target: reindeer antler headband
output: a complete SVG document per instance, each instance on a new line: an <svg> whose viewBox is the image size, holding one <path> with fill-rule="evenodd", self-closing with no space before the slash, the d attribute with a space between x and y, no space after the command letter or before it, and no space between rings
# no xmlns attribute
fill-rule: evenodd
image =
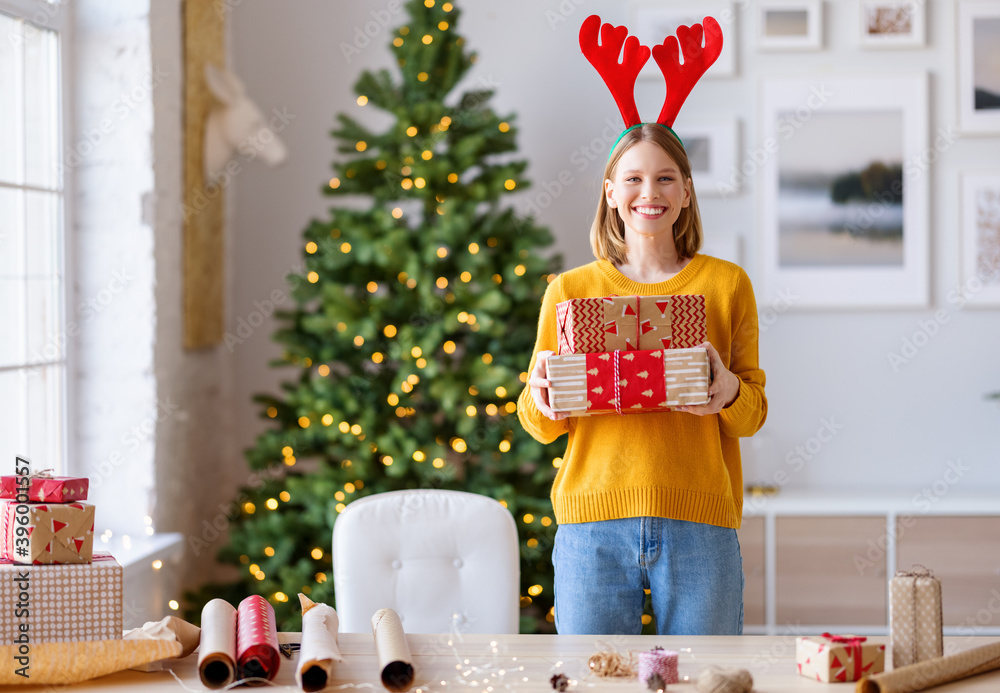
<svg viewBox="0 0 1000 693"><path fill-rule="evenodd" d="M696 83L720 55L723 41L721 28L716 20L709 16L704 18L703 23L677 27L676 36L667 36L662 43L651 48L640 43L637 37L628 35L628 29L623 26L616 27L609 23L602 24L599 15L591 15L582 24L579 36L581 51L602 77L617 103L626 127L613 145L611 152L626 133L642 124L635 102L634 91L636 79L651 54L660 68L666 82L666 97L656 122L665 127L680 141L672 127L679 110ZM679 62L682 48L684 63ZM624 45L622 62L618 61Z"/></svg>

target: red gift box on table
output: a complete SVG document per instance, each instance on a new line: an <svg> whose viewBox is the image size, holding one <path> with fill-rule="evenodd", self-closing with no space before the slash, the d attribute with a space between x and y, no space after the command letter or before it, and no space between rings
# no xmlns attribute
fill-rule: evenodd
<svg viewBox="0 0 1000 693"><path fill-rule="evenodd" d="M27 630L31 643L109 640L121 639L123 623L123 568L111 554L94 554L92 563L80 565L51 565L23 566L0 558L0 644L11 644Z"/></svg>
<svg viewBox="0 0 1000 693"><path fill-rule="evenodd" d="M841 636L825 633L820 636L798 637L796 641L796 658L798 671L803 676L827 683L856 681L865 676L881 673L884 669L885 645L871 642L867 642L867 638L849 635Z"/></svg>
<svg viewBox="0 0 1000 693"><path fill-rule="evenodd" d="M20 503L10 500L0 500L0 557L22 564L55 564L88 563L92 560L95 507L87 503L57 504ZM17 511L19 506L27 509L21 513ZM28 518L23 522L19 521L18 516Z"/></svg>
<svg viewBox="0 0 1000 693"><path fill-rule="evenodd" d="M29 485L27 494L29 502L45 502L66 503L87 500L89 485L89 478L59 476L54 477L42 472L28 477ZM0 499L15 499L18 492L18 481L20 477L12 475L5 475L0 478Z"/></svg>
<svg viewBox="0 0 1000 693"><path fill-rule="evenodd" d="M613 296L609 297L572 299L557 304L558 344L560 354L593 353L634 350L677 349L695 347L707 341L705 299L704 295L661 295L657 296Z"/></svg>
<svg viewBox="0 0 1000 693"><path fill-rule="evenodd" d="M552 409L576 416L611 413L620 414L668 410L678 406L702 404L708 401L707 393L711 380L707 350L703 348L622 351L588 354L554 355L548 358L549 399Z"/></svg>

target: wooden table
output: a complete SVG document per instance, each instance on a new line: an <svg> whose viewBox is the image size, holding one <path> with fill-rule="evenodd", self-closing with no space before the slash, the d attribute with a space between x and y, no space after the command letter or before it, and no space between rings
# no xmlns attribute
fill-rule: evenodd
<svg viewBox="0 0 1000 693"><path fill-rule="evenodd" d="M633 636L467 635L460 638L442 635L407 635L421 691L473 693L511 691L530 693L552 691L548 678L560 671L575 681L568 691L631 691L640 693L646 689L636 680L604 679L588 676L587 659L599 649L615 649L620 652L650 650L655 644L680 652L679 671L682 683L669 686L669 690L696 693L693 681L708 665L746 668L753 674L755 693L817 693L854 691L854 684L825 684L799 676L795 667L795 636L716 636L684 637ZM326 690L373 690L380 693L386 690L379 684L373 639L368 634L340 634L339 640L345 660L335 668L335 679ZM72 687L73 691L179 691L184 689L168 672L144 673L128 671ZM1000 690L1000 670L933 689L938 693L995 693ZM190 690L206 690L197 677L196 655L169 664ZM947 652L965 650L999 640L995 637L955 637L945 637ZM276 683L286 686L280 690L300 690L294 686L294 660L283 659ZM282 642L298 642L298 633L278 634ZM264 692L277 689L264 687L256 689ZM870 639L879 643L886 639L874 637Z"/></svg>

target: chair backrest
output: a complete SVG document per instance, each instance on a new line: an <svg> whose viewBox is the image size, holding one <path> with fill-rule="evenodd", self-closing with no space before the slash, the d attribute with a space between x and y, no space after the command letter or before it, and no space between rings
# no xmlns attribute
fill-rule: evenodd
<svg viewBox="0 0 1000 693"><path fill-rule="evenodd" d="M517 633L519 620L519 547L515 523L509 511L493 499L478 494L443 490L407 490L375 494L352 502L338 515L333 528L333 567L336 607L342 632L371 632L371 616L381 608L391 608L399 614L406 633L448 633L454 629L466 633Z"/></svg>

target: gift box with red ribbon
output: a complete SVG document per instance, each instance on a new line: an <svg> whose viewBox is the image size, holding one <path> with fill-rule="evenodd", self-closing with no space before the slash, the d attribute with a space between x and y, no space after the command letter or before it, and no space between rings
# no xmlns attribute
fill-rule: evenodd
<svg viewBox="0 0 1000 693"><path fill-rule="evenodd" d="M706 403L710 381L710 368L707 351L704 347L692 349L623 351L587 354L555 355L548 358L549 399L552 409L575 416L612 413L622 414L671 409L680 406Z"/></svg>
<svg viewBox="0 0 1000 693"><path fill-rule="evenodd" d="M637 350L677 349L694 347L707 341L705 299L704 295L660 295L656 296L618 296L572 299L557 304L558 343L559 354L574 354Z"/></svg>
<svg viewBox="0 0 1000 693"><path fill-rule="evenodd" d="M66 503L86 500L88 496L89 484L89 479L80 477L56 476L51 476L46 472L39 472L28 477L27 502L43 502ZM12 475L0 476L0 499L16 499L19 489L18 485L20 477Z"/></svg>
<svg viewBox="0 0 1000 693"><path fill-rule="evenodd" d="M55 564L88 563L92 560L95 507L87 503L21 503L10 500L0 500L0 557L22 564Z"/></svg>
<svg viewBox="0 0 1000 693"><path fill-rule="evenodd" d="M884 670L885 652L885 645L867 641L866 637L847 635L842 636L825 633L819 636L798 637L796 643L796 657L798 672L803 676L827 683L858 681L862 676L880 673Z"/></svg>

